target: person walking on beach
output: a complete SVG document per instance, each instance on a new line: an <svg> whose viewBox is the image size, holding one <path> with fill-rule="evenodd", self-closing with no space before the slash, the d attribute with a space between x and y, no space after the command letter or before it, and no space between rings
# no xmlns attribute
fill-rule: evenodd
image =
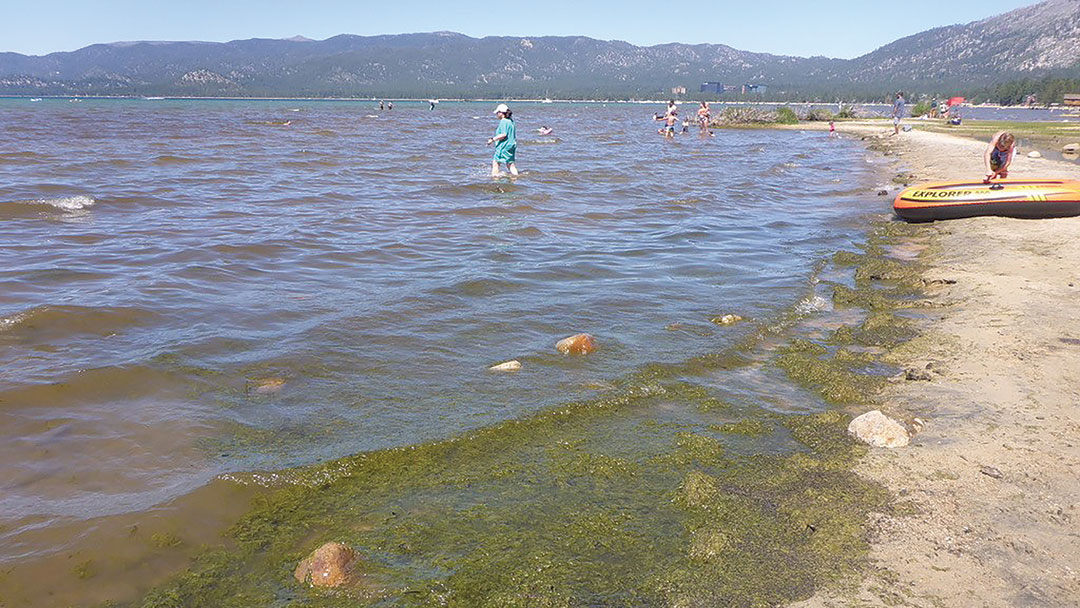
<svg viewBox="0 0 1080 608"><path fill-rule="evenodd" d="M984 180L985 184L996 178L1006 178L1008 174L1008 168L1014 158L1016 150L1015 135L1005 131L1000 131L993 136L984 154L984 163L989 173Z"/></svg>
<svg viewBox="0 0 1080 608"><path fill-rule="evenodd" d="M512 113L506 104L501 103L493 110L499 119L495 135L487 140L488 145L496 144L492 165L492 177L500 176L500 163L505 163L511 175L515 176L520 175L516 166L516 126L512 118Z"/></svg>
<svg viewBox="0 0 1080 608"><path fill-rule="evenodd" d="M904 114L905 108L905 101L901 93L897 92L892 108L892 115L894 127L894 136L900 132L900 124Z"/></svg>

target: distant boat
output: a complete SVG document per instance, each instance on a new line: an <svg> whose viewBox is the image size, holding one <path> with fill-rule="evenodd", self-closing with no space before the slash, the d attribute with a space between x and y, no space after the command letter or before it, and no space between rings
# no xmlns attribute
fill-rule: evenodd
<svg viewBox="0 0 1080 608"><path fill-rule="evenodd" d="M554 102L549 98L544 98L541 103L548 104L549 104Z"/></svg>
<svg viewBox="0 0 1080 608"><path fill-rule="evenodd" d="M40 98L32 98L28 101L33 102L39 102L43 100Z"/></svg>
<svg viewBox="0 0 1080 608"><path fill-rule="evenodd" d="M144 100L163 100L166 98L162 97L143 97Z"/></svg>

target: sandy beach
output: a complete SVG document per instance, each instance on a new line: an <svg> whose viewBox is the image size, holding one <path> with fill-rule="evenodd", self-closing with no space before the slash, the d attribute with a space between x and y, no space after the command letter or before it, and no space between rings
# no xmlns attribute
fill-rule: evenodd
<svg viewBox="0 0 1080 608"><path fill-rule="evenodd" d="M884 396L885 412L909 420L919 417L926 425L907 448L872 450L859 466L858 473L887 487L896 497L904 516L877 515L872 522L872 569L858 586L796 604L802 608L848 606L1080 606L1080 487L1076 475L1080 462L1080 316L1075 309L1080 297L1080 239L1080 218L1041 220L974 218L923 225L929 243L927 281L933 306L922 335L893 354L899 367L929 371L928 380L902 381L891 386ZM837 125L844 136L864 138L896 161L896 173L908 174L911 182L981 178L984 142L917 130L894 135L880 123ZM1080 179L1080 166L1044 158L1031 159L1020 149L1011 177L1061 177Z"/></svg>

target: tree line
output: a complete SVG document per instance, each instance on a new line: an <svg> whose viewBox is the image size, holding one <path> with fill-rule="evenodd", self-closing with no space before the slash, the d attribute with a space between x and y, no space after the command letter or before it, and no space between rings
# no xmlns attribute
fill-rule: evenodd
<svg viewBox="0 0 1080 608"><path fill-rule="evenodd" d="M1040 78L1024 78L992 85L971 93L968 99L974 103L982 103L986 102L1003 105L1018 105L1027 103L1032 95L1032 102L1039 104L1062 103L1065 93L1080 93L1080 78L1065 78L1049 76Z"/></svg>

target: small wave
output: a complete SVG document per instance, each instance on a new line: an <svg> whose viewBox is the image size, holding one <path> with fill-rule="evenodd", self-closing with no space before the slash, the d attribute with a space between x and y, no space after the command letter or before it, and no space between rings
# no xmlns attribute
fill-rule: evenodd
<svg viewBox="0 0 1080 608"><path fill-rule="evenodd" d="M67 211L74 211L81 210L94 205L96 201L93 197L85 195L78 195L74 196L51 199L35 199L32 203L46 205Z"/></svg>
<svg viewBox="0 0 1080 608"><path fill-rule="evenodd" d="M58 210L65 212L76 212L88 209L97 202L93 197L85 195L77 195L68 197L34 199L13 201L6 203L0 203L0 217L18 216Z"/></svg>
<svg viewBox="0 0 1080 608"><path fill-rule="evenodd" d="M829 306L829 301L825 298L819 295L814 295L804 299L797 304L794 309L796 314L802 316L808 315L819 311L826 310Z"/></svg>
<svg viewBox="0 0 1080 608"><path fill-rule="evenodd" d="M20 324L27 320L30 316L30 314L26 312L21 312L5 317L0 317L0 332L3 332Z"/></svg>
<svg viewBox="0 0 1080 608"><path fill-rule="evenodd" d="M510 231L510 233L518 236L527 237L541 237L545 235L543 231L538 228L531 226Z"/></svg>
<svg viewBox="0 0 1080 608"><path fill-rule="evenodd" d="M70 339L76 336L97 335L106 336L121 332L129 328L150 323L156 316L152 311L134 307L90 307L67 305L41 305L11 314L0 318L0 331L18 337L22 334L24 329L29 333L20 337L41 341Z"/></svg>
<svg viewBox="0 0 1080 608"><path fill-rule="evenodd" d="M160 164L182 164L199 162L198 160L193 158L170 155L161 155L156 157L154 162Z"/></svg>
<svg viewBox="0 0 1080 608"><path fill-rule="evenodd" d="M49 160L49 157L35 152L26 151L24 152L0 152L0 162L15 161L33 161L37 162Z"/></svg>
<svg viewBox="0 0 1080 608"><path fill-rule="evenodd" d="M527 204L516 204L504 206L483 206L419 211L415 215L424 216L444 216L448 215L453 216L478 217L496 216L505 215L511 213L542 213L542 210Z"/></svg>
<svg viewBox="0 0 1080 608"><path fill-rule="evenodd" d="M524 287L520 282L489 278L479 278L459 281L453 284L435 289L434 292L440 296L444 295L460 297L483 297L492 296L519 291Z"/></svg>

